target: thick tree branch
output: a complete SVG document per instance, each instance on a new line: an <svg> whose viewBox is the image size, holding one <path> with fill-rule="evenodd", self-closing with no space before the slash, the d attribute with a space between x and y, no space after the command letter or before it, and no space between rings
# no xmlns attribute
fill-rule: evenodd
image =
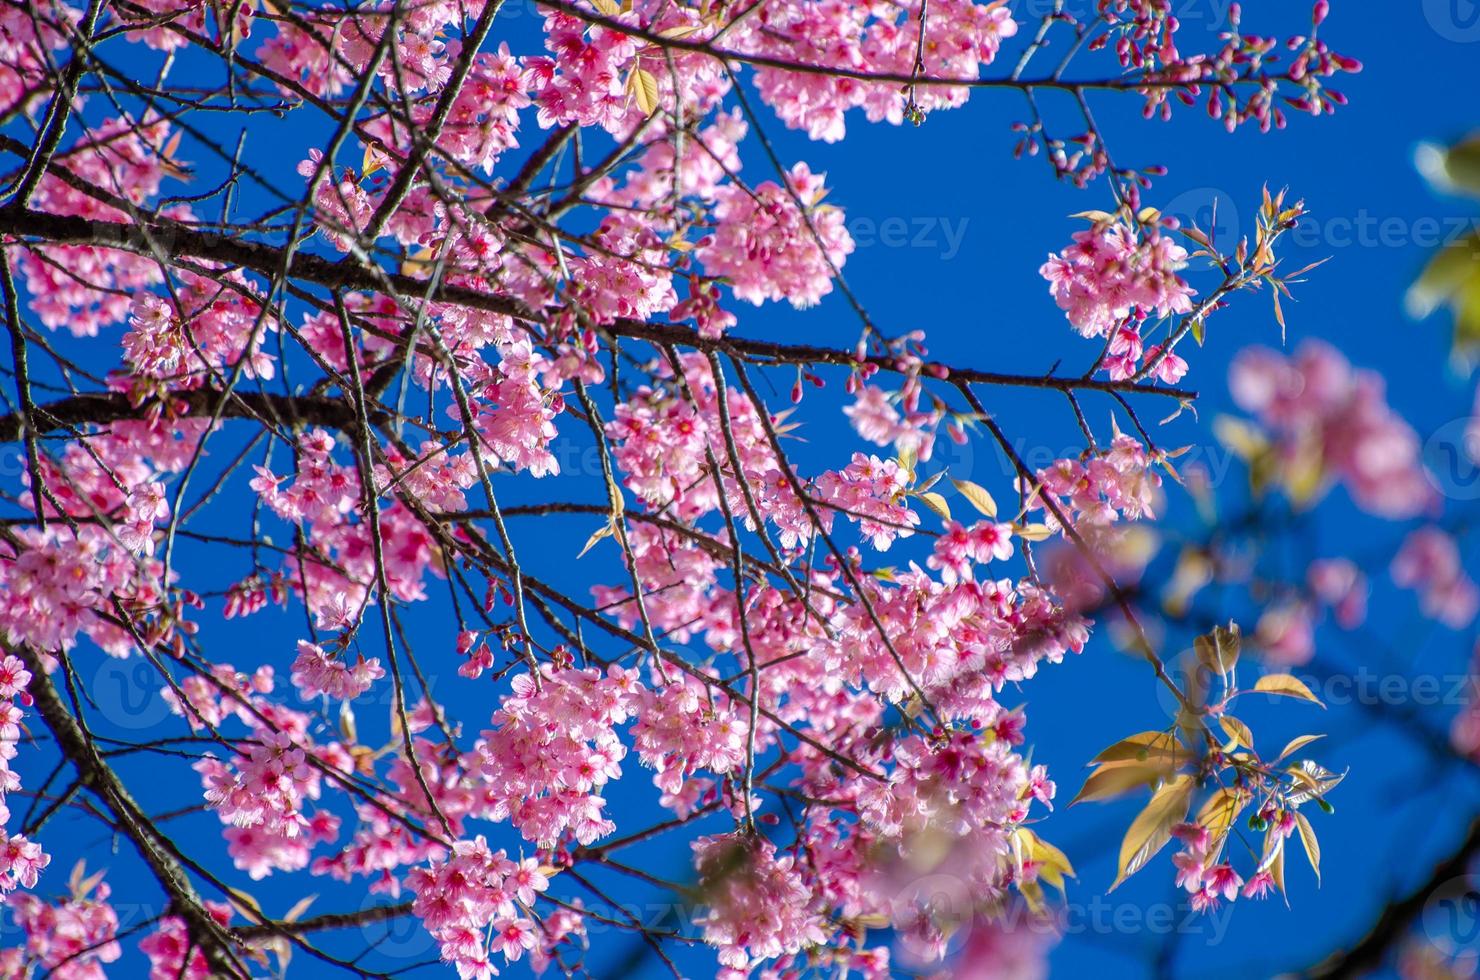
<svg viewBox="0 0 1480 980"><path fill-rule="evenodd" d="M295 418L309 424L338 429L353 429L357 423L353 405L342 398L312 395L291 396L271 393L235 392L226 404L222 416L234 418ZM106 425L112 422L147 419L158 404L135 405L122 393L83 393L34 407L35 429L38 434L84 425ZM210 415L218 404L222 392L211 387L170 395L170 410L177 418ZM0 416L0 442L16 442L25 435L25 418L23 413ZM386 421L390 413L371 409L370 416L373 425Z"/></svg>
<svg viewBox="0 0 1480 980"><path fill-rule="evenodd" d="M235 961L234 951L243 945L239 938L210 915L173 852L173 846L138 805L99 752L80 723L63 702L40 656L23 644L7 650L20 658L33 676L28 688L37 712L54 737L58 750L75 766L79 781L92 791L111 814L117 827L130 839L170 899L173 912L183 920L194 944L203 952L211 966L213 976L236 977L247 975Z"/></svg>
<svg viewBox="0 0 1480 980"><path fill-rule="evenodd" d="M12 207L0 208L0 235L35 239L37 244L88 244L174 258L191 257L215 261L277 278L287 266L287 277L332 290L385 292L388 287L398 293L506 315L529 324L543 324L549 317L507 297L412 277L386 269L366 267L349 257L337 261L296 251L285 263L284 247L216 234L166 220L139 225L96 221ZM907 367L891 356L872 354L860 357L855 351L814 345L777 343L733 337L703 338L689 326L621 319L603 328L619 337L727 353L748 359L785 364L824 364L847 367L868 364L897 374L917 369L921 374L980 384L1064 390L1088 390L1168 396L1183 400L1196 399L1197 392L1143 383L981 371L928 361Z"/></svg>

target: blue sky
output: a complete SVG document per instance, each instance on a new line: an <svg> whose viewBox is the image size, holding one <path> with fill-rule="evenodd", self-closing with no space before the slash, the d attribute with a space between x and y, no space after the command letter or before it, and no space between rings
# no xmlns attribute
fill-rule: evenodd
<svg viewBox="0 0 1480 980"><path fill-rule="evenodd" d="M1472 95L1480 50L1480 7L1468 0L1372 5L1339 0L1322 34L1339 50L1363 59L1366 71L1339 84L1352 103L1330 118L1295 117L1285 132L1227 134L1197 108L1182 109L1170 124L1144 122L1133 99L1098 98L1093 107L1118 163L1171 167L1146 200L1172 213L1203 217L1216 197L1222 233L1250 230L1261 185L1287 186L1311 208L1311 223L1288 252L1292 267L1329 256L1286 308L1291 345L1310 335L1331 340L1357 364L1383 371L1393 403L1425 437L1470 411L1470 380L1448 366L1445 317L1414 323L1402 311L1402 293L1425 260L1434 223L1442 236L1480 217L1473 202L1435 194L1411 166L1416 143L1454 139L1480 123ZM829 176L830 202L844 208L859 245L843 272L885 332L926 329L935 357L994 370L1044 373L1062 356L1067 371L1089 364L1098 347L1073 335L1036 270L1081 225L1067 215L1109 203L1103 183L1082 191L1056 182L1042 160L1012 161L1010 124L1026 114L1020 97L983 91L963 110L936 113L920 128L871 127L854 117L846 142L818 145L773 123L767 128L784 162L803 159ZM1071 977L1091 968L1140 977L1164 946L1166 911L1177 925L1170 962L1175 975L1252 976L1305 965L1362 930L1392 891L1425 874L1480 804L1480 781L1464 766L1434 767L1432 756L1396 731L1385 708L1351 702L1327 711L1288 703L1245 718L1271 740L1309 730L1332 733L1323 762L1353 771L1333 797L1338 812L1318 821L1325 857L1321 887L1302 864L1290 862L1290 903L1241 903L1231 916L1188 921L1165 858L1105 899L1120 834L1135 812L1135 802L1060 809L1042 833L1067 851L1080 873L1069 892L1071 933L1053 955L1054 971ZM1034 760L1050 764L1065 802L1077 791L1082 762L1119 736L1166 723L1150 672L1098 635L1084 655L1043 673L1007 702L1027 701ZM1380 586L1368 636L1319 633L1322 656L1364 678L1463 673L1475 637L1424 625L1410 598ZM1246 343L1280 344L1279 330L1263 295L1246 297L1214 319L1185 384L1200 391L1200 422L1186 415L1157 435L1163 445L1193 444L1216 468L1221 458L1206 423L1230 407L1224 385L1227 360ZM455 676L450 619L440 592L434 601L406 611L430 672L469 732L487 721L489 689L472 690ZM95 670L100 728L139 733L162 717L147 669L91 653L82 670ZM521 528L537 572L575 590L616 578L614 551L577 564L571 560L593 527L576 520ZM285 671L303 616L295 609L207 627L207 649L240 667L271 661ZM1290 546L1322 554L1368 554L1395 547L1404 529L1360 516L1337 492ZM1078 444L1072 416L1059 395L1007 392L988 404L1025 450L1062 452ZM739 307L741 334L850 343L858 331L851 311L836 294L814 311ZM56 879L77 856L116 868L110 876L125 903L142 872L125 843L115 849L92 822L59 816L42 840L57 854ZM312 913L359 907L363 894L322 880L231 880L278 914L309 890L323 892ZM284 145L309 146L315 127L264 121L248 148L287 189L300 186ZM943 454L952 472L1006 494L1010 472L988 445ZM601 943L591 962L597 977L664 975L636 942ZM838 465L847 432L828 415L831 394L808 401L809 435L821 465ZM571 441L572 471L518 494L595 502L600 492L578 464L586 441ZM379 967L436 956L429 939L406 923L378 946ZM664 839L634 851L635 864L678 880L689 862L685 841ZM1207 29L1222 0L1181 0L1184 48L1217 45ZM633 759L611 800L619 821L626 805L649 812L656 795ZM199 784L190 779L155 787L150 802L158 812L199 802ZM215 848L220 828L212 815L177 821L184 847ZM535 51L528 8L495 33L526 54ZM223 582L220 558L186 545L180 561ZM751 143L745 173L754 181L767 175L761 148ZM1430 728L1443 732L1453 707L1424 708ZM1107 431L1109 403L1089 402L1090 423ZM149 780L151 763L124 758L124 775ZM1247 3L1250 26L1286 5ZM292 968L297 977L331 974L300 955ZM1270 17L1270 30L1298 30L1301 17ZM24 771L30 787L44 775L35 763ZM360 708L362 718L385 713L383 703ZM791 381L777 373L778 405ZM223 507L221 521L245 518ZM213 451L228 458L229 437ZM147 901L132 914L156 914Z"/></svg>

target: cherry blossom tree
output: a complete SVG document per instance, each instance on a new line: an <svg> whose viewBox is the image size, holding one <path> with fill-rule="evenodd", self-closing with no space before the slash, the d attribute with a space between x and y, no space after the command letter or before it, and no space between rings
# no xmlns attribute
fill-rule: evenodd
<svg viewBox="0 0 1480 980"><path fill-rule="evenodd" d="M1027 15L998 0L671 2L544 0L516 13L510 0L343 3L312 0L0 0L0 278L11 353L0 433L12 455L0 535L1 887L19 939L0 953L3 976L148 976L397 975L414 968L477 979L525 968L576 975L623 943L673 976L1034 976L1052 939L1053 908L1075 870L1052 830L1059 775L1034 762L1020 694L1038 673L1101 643L1131 649L1174 710L1161 730L1107 732L1077 802L1139 794L1145 807L1116 832L1118 877L1162 875L1201 910L1286 892L1286 860L1298 847L1318 867L1317 825L1342 774L1320 764L1317 733L1271 746L1234 714L1256 693L1312 703L1313 623L1361 626L1373 562L1315 554L1282 581L1259 569L1273 508L1300 513L1339 492L1377 524L1437 513L1414 431L1388 406L1379 379L1317 341L1276 350L1302 270L1282 261L1282 240L1306 214L1297 192L1266 191L1248 234L1233 242L1158 210L1156 162L1115 159L1091 106L1133 102L1153 125L1283 128L1341 107L1340 78L1362 66L1320 38L1330 8L1240 10L1201 46L1187 39L1168 0L1106 0ZM1021 112L992 167L1048 166L1087 199L1041 267L1043 369L1021 374L932 358L921 330L877 319L844 273L855 243L825 176L778 149L776 127L837 143L854 127L915 125L986 99ZM1449 527L1420 525L1383 559L1432 621L1463 628L1480 604ZM1014 389L1050 395L1083 438L1080 449L1041 467L1024 458L995 408ZM1247 518L1222 514L1214 486L1173 447L1206 428L1239 455L1255 492ZM129 731L98 708L100 664L142 669L169 713ZM1198 346L1227 314L1270 325L1268 342L1227 365L1198 362ZM757 307L844 310L850 327L783 339L746 325ZM1159 554L1154 536L1171 497L1205 508L1206 538ZM77 821L113 839L135 871L62 861ZM376 930L403 921L429 940L430 964L376 960ZM990 486L939 462L950 443L1001 456L1012 476ZM691 915L660 927L624 910L622 888L659 892ZM1198 604L1211 582L1246 591L1261 614L1241 624ZM1230 386L1243 417L1197 418L1197 373ZM654 840L683 855L688 877L671 882L626 855ZM273 610L294 616L295 641L263 650L251 637ZM1480 721L1467 713L1452 737L1462 756L1480 759ZM968 898L945 903L917 884L945 868ZM258 883L288 881L305 899L282 907L255 898ZM164 810L165 788L189 785L190 813ZM210 832L176 834L182 816Z"/></svg>

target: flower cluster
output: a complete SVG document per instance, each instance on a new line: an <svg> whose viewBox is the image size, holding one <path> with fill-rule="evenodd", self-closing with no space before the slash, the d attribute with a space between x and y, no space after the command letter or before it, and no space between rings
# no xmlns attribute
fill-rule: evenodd
<svg viewBox="0 0 1480 980"><path fill-rule="evenodd" d="M736 834L698 838L692 844L702 900L706 908L702 921L704 940L719 949L720 962L741 977L759 962L799 951L806 946L825 942L820 915L812 908L811 898L791 855L777 857L775 846L763 837Z"/></svg>
<svg viewBox="0 0 1480 980"><path fill-rule="evenodd" d="M26 689L32 677L23 662L13 655L7 654L0 658L0 828L11 821L6 796L20 788L20 777L10 766L17 753L23 715L19 705L28 705L32 702ZM20 834L11 835L0 829L0 899L18 887L33 888L37 884L39 872L49 864L50 858L39 845Z"/></svg>
<svg viewBox="0 0 1480 980"><path fill-rule="evenodd" d="M7 901L15 920L25 937L24 949L0 953L0 975L19 977L28 975L27 962L59 980L107 980L103 965L117 961L123 952L116 940L119 924L117 913L109 901L111 889L102 880L102 872L87 877L80 863L72 874L71 893L53 905L30 894L18 894ZM4 961L6 953L19 954L23 964L11 964Z"/></svg>
<svg viewBox="0 0 1480 980"><path fill-rule="evenodd" d="M625 721L642 686L633 672L614 667L606 676L595 670L559 669L545 662L537 674L520 674L512 680L512 693L503 699L493 717L494 728L484 731L464 765L486 780L485 803L488 819L509 820L531 841L550 846L568 832L584 845L611 832L615 826L603 814L604 799L595 792L621 772L619 764L627 750L613 728Z"/></svg>
<svg viewBox="0 0 1480 980"><path fill-rule="evenodd" d="M297 656L292 667L292 682L303 698L308 699L321 695L340 700L350 700L365 692L373 682L385 676L378 659L359 657L353 667L309 641L299 641Z"/></svg>
<svg viewBox="0 0 1480 980"><path fill-rule="evenodd" d="M254 879L262 878L275 869L292 870L307 865L309 847L316 841L332 839L338 833L338 819L326 810L310 816L304 808L321 794L321 773L288 733L258 729L257 743L232 758L230 765L210 756L193 765L202 778L205 799L225 824L229 850L239 867L246 869Z"/></svg>
<svg viewBox="0 0 1480 980"><path fill-rule="evenodd" d="M805 164L796 164L787 175L787 188L768 180L751 189L731 183L716 190L715 232L701 243L695 254L709 273L729 280L737 298L758 305L767 300L787 300L798 309L813 306L832 290L832 278L855 247L839 209L820 203L827 192L821 175L814 175Z"/></svg>
<svg viewBox="0 0 1480 980"><path fill-rule="evenodd" d="M1139 355L1141 340L1134 323L1153 314L1161 317L1191 312L1192 289L1178 273L1187 265L1187 251L1155 228L1138 232L1123 225L1106 221L1074 234L1074 244L1045 262L1039 273L1049 282L1051 294L1077 332L1086 337L1110 336L1122 345L1117 356L1134 364L1135 357L1131 357L1131 339L1116 332L1122 324L1131 327L1135 354Z"/></svg>
<svg viewBox="0 0 1480 980"><path fill-rule="evenodd" d="M927 561L928 567L939 570L945 583L972 580L974 565L1010 559L1014 553L1011 525L990 521L978 521L968 528L953 520L948 520L942 534L936 540L933 554Z"/></svg>
<svg viewBox="0 0 1480 980"><path fill-rule="evenodd" d="M919 515L903 503L903 492L910 474L898 461L855 453L849 465L842 470L825 472L817 479L818 499L858 524L861 534L879 551L887 550L896 539L909 537L920 521Z"/></svg>
<svg viewBox="0 0 1480 980"><path fill-rule="evenodd" d="M132 224L130 209L157 194L166 176L179 172L166 151L171 139L169 123L159 118L134 119L125 112L83 134L64 154L66 171L82 187L101 188L114 198L86 193L58 175L48 174L42 178L30 206L55 214L118 224ZM17 266L24 279L32 313L50 330L64 328L80 338L97 336L100 328L123 321L130 311L131 297L160 282L160 268L153 259L132 252L90 244L38 246L21 250ZM185 220L191 216L188 208L178 206L164 211L168 216ZM9 73L0 57L0 85ZM32 36L32 25L27 21L20 36Z"/></svg>
<svg viewBox="0 0 1480 980"><path fill-rule="evenodd" d="M1045 511L1045 522L1056 528L1059 518L1047 505L1045 498L1053 499L1060 513L1070 518L1076 526L1111 524L1122 518L1130 521L1154 516L1160 496L1161 478L1153 467L1153 459L1144 446L1130 435L1118 432L1108 447L1088 452L1081 459L1061 459L1036 474L1036 487L1028 481L1021 481L1023 491L1033 495L1029 503L1032 509Z"/></svg>
<svg viewBox="0 0 1480 980"><path fill-rule="evenodd" d="M640 692L635 713L639 719L632 728L631 737L641 763L655 770L654 782L665 794L664 800L677 804L704 788L693 784L692 773L703 768L717 774L729 773L743 764L749 723L726 695L713 693L699 681L686 675Z"/></svg>
<svg viewBox="0 0 1480 980"><path fill-rule="evenodd" d="M920 386L917 379L910 378L900 396L899 402L904 411L903 417L886 391L871 384L858 384L853 404L842 410L861 437L879 446L895 445L901 452L913 452L920 460L930 460L936 435L934 429L940 418L939 413L919 409Z"/></svg>
<svg viewBox="0 0 1480 980"><path fill-rule="evenodd" d="M450 856L409 872L408 885L416 896L411 909L439 943L442 960L455 966L460 977L484 980L499 972L490 962L491 955L499 954L512 963L541 944L540 927L527 915L536 898L549 884L534 858L514 862L503 850L491 851L483 837L454 842Z"/></svg>
<svg viewBox="0 0 1480 980"><path fill-rule="evenodd" d="M619 132L635 109L624 89L625 71L636 53L637 43L631 36L600 26L590 27L580 18L562 12L552 12L544 19L545 44L554 57L533 57L526 60L526 80L538 110L538 120L541 127L574 124L584 127L597 125L611 132Z"/></svg>
<svg viewBox="0 0 1480 980"><path fill-rule="evenodd" d="M1392 579L1399 587L1413 589L1419 593L1421 607L1425 616L1457 630L1468 627L1480 612L1480 587L1464 572L1458 546L1453 537L1437 527L1427 526L1418 529L1409 534L1390 565Z"/></svg>
<svg viewBox="0 0 1480 980"><path fill-rule="evenodd" d="M149 960L148 980L211 980L213 972L205 954L191 936L189 928L181 917L170 915L162 918L156 929L139 942L139 948ZM209 915L223 927L230 923L233 911L229 903L206 901L204 905Z"/></svg>
<svg viewBox="0 0 1480 980"><path fill-rule="evenodd" d="M1007 4L952 0L933 6L924 21L925 37L920 37L921 4L911 2L885 8L839 2L815 3L781 0L764 4L759 14L737 29L736 48L802 65L838 66L873 74L910 75L919 50L924 52L924 75L938 78L971 80L996 58L1002 40L1016 34L1018 27ZM870 121L919 122L926 110L961 106L970 92L966 87L926 86L908 97L898 84L868 82L776 67L760 67L756 73L761 95L788 127L805 130L810 138L833 142L844 138L846 112L860 107Z"/></svg>
<svg viewBox="0 0 1480 980"><path fill-rule="evenodd" d="M1307 584L1314 597L1325 606L1330 608L1338 625L1343 629L1356 629L1365 621L1370 588L1366 576L1354 562L1347 558L1319 559L1310 565L1307 571Z"/></svg>
<svg viewBox="0 0 1480 980"><path fill-rule="evenodd" d="M11 414L36 493L5 497L38 513L11 522L0 542L0 631L48 664L80 642L172 668L162 700L211 752L189 756L232 863L250 879L300 870L408 903L463 980L521 961L571 974L588 915L546 891L561 870L682 826L693 849L703 939L718 950L723 980L827 971L883 980L895 966L866 933L886 923L909 958L938 961L952 935L937 903L908 892L926 866L948 867L966 889L971 953L1004 970L1037 968L1041 946L1013 937L998 914L1073 872L1027 824L1057 793L1047 771L1024 757L1024 715L998 698L1088 641L1085 562L1112 554L1157 510L1165 455L1122 433L1019 481L1021 514L1010 520L968 493L985 520L926 523L947 509L916 466L931 461L941 426L961 442L974 420L948 401L982 383L925 360L922 332L870 323L852 349L735 339L734 301L812 307L830 295L855 244L820 172L773 156L775 179L743 178L752 109L732 102L741 71L785 124L824 142L842 138L848 113L897 124L961 104L1021 25L1005 0L763 0L751 5L585 0L538 12L543 54L518 54L469 28L496 11L482 0L218 11L195 0L137 0L98 30L139 42L163 67L225 57L231 99L114 86L85 58L73 107L52 62L97 11L41 0L0 10L0 105L27 139L12 218L40 212L8 240L25 317L85 339L115 327L109 365L22 337L13 380L58 401ZM1240 35L1236 7L1215 55L1183 54L1166 0L1099 0L1095 29L1057 12L1032 30L1014 79L1050 40L1080 30L1071 54L1113 44L1125 87L1154 110L1207 95L1224 120L1281 123L1275 101L1319 113L1340 100L1320 80L1355 68L1311 33L1285 45L1294 64L1275 75L1275 39ZM1187 253L1131 200L1120 218L1102 215L1040 270L1074 330L1104 340L1108 376L1177 383L1189 369L1158 322L1193 311ZM1382 514L1421 510L1413 441L1372 384L1318 351L1293 366L1241 361L1236 389L1267 425ZM372 719L352 710L386 670L350 648L362 617L428 599L434 575L452 592L459 671L497 702L476 743L432 696ZM119 953L107 888L88 878L55 905L23 894L50 859L36 843L0 832L0 889L25 934L25 949L0 952L0 974L95 978ZM273 147L272 167L297 165L299 200L249 219L238 184L266 179L255 136L231 160L189 117L207 108L281 115L302 106L350 111L325 149ZM319 640L246 672L205 658L195 612L220 596L228 619L300 598ZM588 568L621 555L622 576L592 578L590 606L554 589L525 548L521 567L501 513L598 517ZM879 452L792 461L783 449L801 424L750 392L796 367L792 401L846 373L847 420ZM1271 604L1257 634L1272 659L1307 656L1319 603L1346 626L1360 622L1367 586L1350 562L1311 566L1307 593ZM1450 544L1412 539L1392 569L1435 614L1458 624L1480 603ZM1201 821L1181 827L1180 879L1200 906L1270 887L1268 863L1243 884ZM214 958L191 923L169 914L140 943L152 980L211 977ZM574 413L602 451L603 503L566 495L558 442L574 380L591 388ZM591 847L618 829L605 797L630 750L654 775L664 822ZM1017 127L1024 146L1048 150L1061 177L1106 174L1134 199L1137 173L1113 170L1096 131L1054 141L1037 121ZM0 818L11 792L30 660L0 657ZM240 500L242 482L253 492L250 541L190 519ZM1255 819L1290 837L1296 794L1287 787L1262 798ZM491 848L476 822L522 834L535 856ZM217 582L197 549L243 544ZM493 486L551 477L501 512ZM1091 557L1054 542L1036 559L1027 546L1059 532ZM203 226L183 201L217 210ZM224 445L250 423L262 438Z"/></svg>
<svg viewBox="0 0 1480 980"><path fill-rule="evenodd" d="M1432 506L1436 495L1421 465L1419 439L1411 427L1387 405L1382 377L1376 372L1356 369L1330 344L1308 339L1290 357L1266 348L1252 348L1238 354L1230 369L1229 382L1234 401L1273 433L1275 457L1293 494L1308 499L1314 487L1332 478L1345 484L1358 506L1383 518L1411 517Z"/></svg>

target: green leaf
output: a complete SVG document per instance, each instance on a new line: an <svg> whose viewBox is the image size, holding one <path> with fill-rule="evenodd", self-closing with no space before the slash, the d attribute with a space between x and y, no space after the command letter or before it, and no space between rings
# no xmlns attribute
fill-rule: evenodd
<svg viewBox="0 0 1480 980"><path fill-rule="evenodd" d="M1438 190L1449 192L1457 192L1480 195L1480 133L1476 133L1447 148L1431 144L1425 144L1419 147L1415 160L1418 169Z"/></svg>
<svg viewBox="0 0 1480 980"><path fill-rule="evenodd" d="M1455 318L1452 346L1455 353L1471 352L1480 346L1480 231L1474 231L1464 238L1450 243L1435 254L1408 291L1405 300L1409 313L1416 317L1425 317L1442 305L1450 306Z"/></svg>

